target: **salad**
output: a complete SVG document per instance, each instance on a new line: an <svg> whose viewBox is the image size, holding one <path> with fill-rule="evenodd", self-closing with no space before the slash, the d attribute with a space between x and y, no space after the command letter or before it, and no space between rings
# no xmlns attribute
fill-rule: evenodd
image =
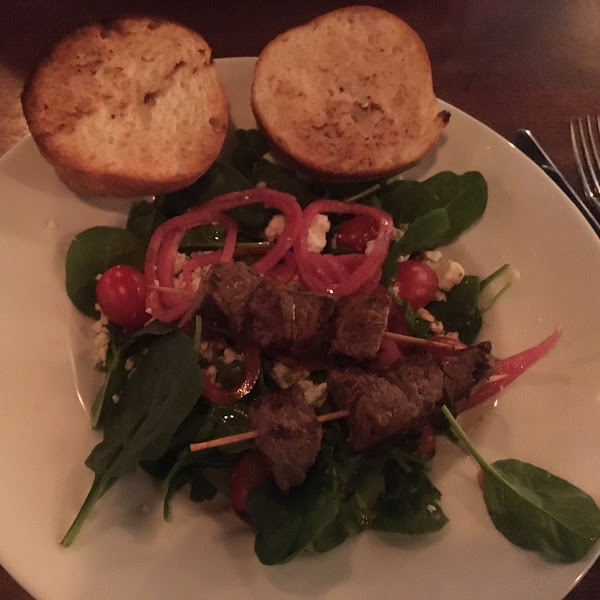
<svg viewBox="0 0 600 600"><path fill-rule="evenodd" d="M164 485L164 515L168 520L172 496L185 489L193 501L203 502L223 493L256 533L255 553L264 564L284 563L303 551L324 552L366 529L418 534L436 532L447 523L440 494L427 476L437 433L445 432L461 440L483 468L483 495L495 527L511 541L554 560L571 561L582 558L600 536L600 512L591 498L567 482L536 467L513 459L487 464L456 423L455 415L498 392L558 341L558 331L532 349L503 360L493 358L489 342L475 344L485 314L511 283L497 284L511 270L506 264L484 277L466 273L440 250L483 216L487 201L487 188L481 173L440 173L424 181L391 180L356 184L313 183L264 158L269 148L258 131L242 129L229 163L217 163L191 188L133 206L125 228L95 227L76 236L67 253L66 280L68 296L82 312L98 319L99 367L107 375L92 409L92 424L105 434L85 463L95 474L93 485L62 544L70 545L98 500L123 475L140 467ZM396 411L398 403L411 410Z"/></svg>

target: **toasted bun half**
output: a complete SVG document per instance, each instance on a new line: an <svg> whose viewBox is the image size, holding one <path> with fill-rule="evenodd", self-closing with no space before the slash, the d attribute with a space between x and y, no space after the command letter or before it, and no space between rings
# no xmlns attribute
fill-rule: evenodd
<svg viewBox="0 0 600 600"><path fill-rule="evenodd" d="M222 148L227 130L227 101L212 60L210 47L200 35L176 23L150 18L133 17L120 19L107 26L99 25L85 26L64 37L40 63L26 83L22 98L23 110L31 132L41 152L54 167L60 178L76 192L85 195L111 195L128 197L166 193L190 185L211 166Z"/></svg>
<svg viewBox="0 0 600 600"><path fill-rule="evenodd" d="M419 37L405 22L388 12L368 6L351 6L328 13L306 24L281 34L266 46L257 60L252 89L252 107L258 123L273 143L282 153L313 172L326 177L352 180L373 178L396 171L415 162L434 146L450 115L440 109L433 91L431 68L425 46Z"/></svg>

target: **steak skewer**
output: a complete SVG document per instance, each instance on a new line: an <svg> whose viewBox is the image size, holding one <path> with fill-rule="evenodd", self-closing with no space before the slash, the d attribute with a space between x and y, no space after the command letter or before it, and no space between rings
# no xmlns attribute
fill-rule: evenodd
<svg viewBox="0 0 600 600"><path fill-rule="evenodd" d="M250 412L253 431L228 437L190 445L190 450L194 451L217 447L221 445L257 438L256 444L269 462L277 485L284 491L302 482L308 469L313 463L319 450L322 430L320 422L346 417L349 431L349 443L355 451L362 452L393 436L402 436L419 430L438 415L442 405L447 405L454 413L459 411L473 388L486 379L491 370L490 343L484 342L476 346L457 351L448 356L434 357L426 353L415 354L400 360L389 368L378 373L370 373L356 367L331 370L328 375L330 394L340 410L317 418L313 408L305 403L297 386L278 392L261 396Z"/></svg>

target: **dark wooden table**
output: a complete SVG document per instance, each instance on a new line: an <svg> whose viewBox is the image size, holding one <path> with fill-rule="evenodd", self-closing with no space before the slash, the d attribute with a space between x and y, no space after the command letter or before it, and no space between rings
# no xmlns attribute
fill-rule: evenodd
<svg viewBox="0 0 600 600"><path fill-rule="evenodd" d="M582 191L570 148L568 124L572 116L600 113L600 2L596 0L434 0L397 0L371 3L397 14L418 31L428 48L433 68L435 89L438 96L467 112L509 139L517 128L530 128L577 191ZM44 48L63 33L86 22L113 17L125 13L153 14L176 19L199 31L211 45L215 57L255 55L276 35L288 28L305 22L321 13L349 3L328 1L295 3L255 0L249 3L220 0L211 3L194 0L99 0L84 2L80 0L4 0L0 6L0 156L27 133L19 98L24 79ZM571 600L595 600L600 597L600 564L599 560L567 598ZM0 598L8 600L31 600L30 596L0 568Z"/></svg>

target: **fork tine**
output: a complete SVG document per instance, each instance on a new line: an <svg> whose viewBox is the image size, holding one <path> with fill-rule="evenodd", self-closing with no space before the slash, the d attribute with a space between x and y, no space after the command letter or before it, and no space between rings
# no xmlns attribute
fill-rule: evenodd
<svg viewBox="0 0 600 600"><path fill-rule="evenodd" d="M571 138L578 171L584 190L585 195L588 199L592 199L593 197L592 191L588 183L588 179L585 172L579 146L576 126L574 119L570 123ZM577 122L581 131L581 121L578 117Z"/></svg>
<svg viewBox="0 0 600 600"><path fill-rule="evenodd" d="M600 119L598 115L596 117L596 128L594 133L593 121L592 117L588 115L587 120L588 132L592 148L593 156L595 160L595 168L591 169L593 174L597 193L600 194L600 186L598 183L597 174L600 173L600 158L597 143L597 139L600 129Z"/></svg>
<svg viewBox="0 0 600 600"><path fill-rule="evenodd" d="M582 119L578 119L581 138L581 141L589 173L593 181L594 193L600 190L600 184L596 175L596 170L592 161L592 158L590 150L590 144L588 141L585 133ZM591 119L588 115L587 119L588 131L589 136L592 137Z"/></svg>

